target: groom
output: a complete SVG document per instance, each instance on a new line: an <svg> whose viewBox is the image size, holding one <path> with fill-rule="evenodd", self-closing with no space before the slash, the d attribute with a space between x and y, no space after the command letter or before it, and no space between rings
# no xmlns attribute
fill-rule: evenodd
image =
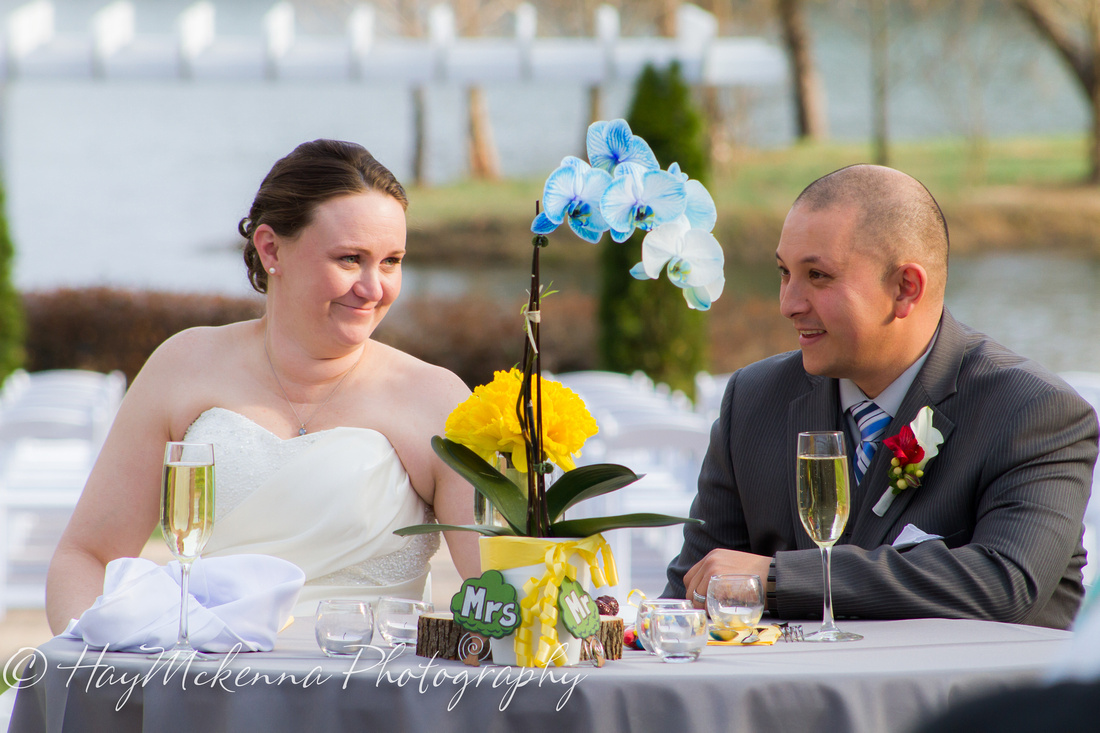
<svg viewBox="0 0 1100 733"><path fill-rule="evenodd" d="M703 600L712 574L751 573L767 579L769 613L784 619L821 617L823 591L821 554L800 524L796 500L795 445L798 431L845 430L851 469L851 515L831 558L835 614L863 618L962 617L1068 628L1082 599L1082 518L1089 496L1098 438L1097 418L1088 404L1056 376L954 320L944 306L948 251L947 227L936 201L918 181L896 170L874 166L852 166L815 180L796 200L785 221L777 251L781 311L798 331L800 351L774 356L737 371L728 383L690 514L706 524L686 526L683 550L670 564L665 595ZM881 440L898 434L927 405L944 440L918 486L901 491L881 516L872 510L889 488L890 451Z"/></svg>

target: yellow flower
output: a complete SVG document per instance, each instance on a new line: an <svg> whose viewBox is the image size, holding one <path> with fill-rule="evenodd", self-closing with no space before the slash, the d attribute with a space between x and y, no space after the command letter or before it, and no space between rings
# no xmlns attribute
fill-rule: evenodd
<svg viewBox="0 0 1100 733"><path fill-rule="evenodd" d="M517 368L508 372L497 371L489 384L478 386L467 400L457 406L447 419L445 430L446 437L471 449L486 461L493 463L497 453L509 454L515 467L522 472L527 471L526 448L516 411L523 375ZM579 395L558 383L542 379L543 448L548 460L567 471L575 468L574 458L579 455L586 440L599 430Z"/></svg>
<svg viewBox="0 0 1100 733"><path fill-rule="evenodd" d="M575 466L574 457L579 455L586 440L598 432L598 427L582 400L576 393L557 382L542 380L542 397L543 448L551 462L566 471L572 470Z"/></svg>

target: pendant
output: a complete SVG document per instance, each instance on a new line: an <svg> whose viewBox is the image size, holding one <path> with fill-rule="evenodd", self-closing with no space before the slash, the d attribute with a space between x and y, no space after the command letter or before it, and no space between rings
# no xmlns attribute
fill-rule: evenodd
<svg viewBox="0 0 1100 733"><path fill-rule="evenodd" d="M304 426L299 429L298 434L299 436L303 436L307 434L307 430Z"/></svg>

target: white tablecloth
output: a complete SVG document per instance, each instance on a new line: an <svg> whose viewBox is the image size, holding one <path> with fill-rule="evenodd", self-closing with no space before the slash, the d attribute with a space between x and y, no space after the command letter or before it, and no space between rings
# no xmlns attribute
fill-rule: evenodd
<svg viewBox="0 0 1100 733"><path fill-rule="evenodd" d="M841 644L785 643L755 647L707 647L698 662L673 666L636 650L598 670L590 666L533 671L487 665L474 669L452 661L427 660L409 653L383 661L384 645L365 650L358 660L323 658L313 640L310 620L301 620L282 634L274 652L245 654L217 661L172 665L130 654L87 651L77 642L55 638L41 647L42 659L25 676L42 678L19 692L11 731L265 731L341 730L428 731L606 731L735 731L775 733L781 731L904 731L955 701L984 692L1035 682L1071 636L1068 631L976 621L924 619L920 620L843 622L841 627L864 634L864 641Z"/></svg>

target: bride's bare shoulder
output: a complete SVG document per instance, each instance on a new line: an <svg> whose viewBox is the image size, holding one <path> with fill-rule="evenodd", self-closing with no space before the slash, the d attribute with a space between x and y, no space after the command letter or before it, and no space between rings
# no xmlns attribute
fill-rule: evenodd
<svg viewBox="0 0 1100 733"><path fill-rule="evenodd" d="M387 364L389 374L399 380L402 389L411 391L421 398L434 402L446 403L448 410L470 394L470 390L458 376L446 368L431 364L395 348L379 343L377 345Z"/></svg>
<svg viewBox="0 0 1100 733"><path fill-rule="evenodd" d="M196 366L202 366L204 371L233 361L240 352L242 346L258 333L259 321L244 321L221 326L195 327L178 332L163 342L151 355L143 371L176 373L181 370L193 373Z"/></svg>
<svg viewBox="0 0 1100 733"><path fill-rule="evenodd" d="M226 397L248 386L244 377L247 346L256 322L245 322L224 326L187 329L172 336L159 346L149 358L130 386L119 414L123 424L141 425L157 419L164 421L163 428L167 435L182 436L195 417L210 406L224 403Z"/></svg>

